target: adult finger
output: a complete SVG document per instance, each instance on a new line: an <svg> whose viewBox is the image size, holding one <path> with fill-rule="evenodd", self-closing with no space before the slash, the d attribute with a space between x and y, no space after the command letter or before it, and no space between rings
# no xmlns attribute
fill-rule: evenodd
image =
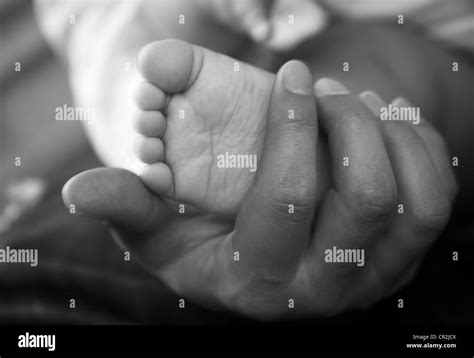
<svg viewBox="0 0 474 358"><path fill-rule="evenodd" d="M428 147L409 121L402 121L380 120L380 124L394 170L399 192L399 200L396 217L385 237L375 249L373 257L373 269L384 283L389 285L399 278L402 270L411 265L422 256L446 223L449 216L450 204L449 196L432 158ZM361 94L364 101L377 114L386 104L373 92ZM433 141L430 146L437 145Z"/></svg>
<svg viewBox="0 0 474 358"><path fill-rule="evenodd" d="M69 180L64 186L62 191L63 199L71 213L89 217L109 223L116 227L130 232L145 233L153 231L166 217L167 210L163 203L144 186L138 176L126 170L113 168L99 168L80 173Z"/></svg>
<svg viewBox="0 0 474 358"><path fill-rule="evenodd" d="M309 263L313 266L311 272L323 272L326 279L333 279L335 275L346 275L363 266L365 262L353 262L337 265L326 265L326 254L330 251L359 249L366 253L387 228L391 220L395 207L397 194L395 181L382 135L373 115L359 98L350 94L342 84L330 79L321 79L315 85L316 98L322 126L328 135L329 147L331 155L334 189L329 190L322 204L315 226L314 240L312 246L313 254Z"/></svg>
<svg viewBox="0 0 474 358"><path fill-rule="evenodd" d="M457 194L458 188L447 146L444 140L438 131L432 126L430 122L425 119L418 114L417 119L419 120L413 122L413 128L422 139L426 146L440 177L449 193L450 197L454 198ZM399 97L392 102L392 105L405 111L418 108L409 103L404 97Z"/></svg>
<svg viewBox="0 0 474 358"><path fill-rule="evenodd" d="M267 115L267 125L263 149L254 185L249 190L238 213L232 244L233 250L240 253L240 261L235 265L242 274L263 280L272 284L279 284L287 282L293 277L308 239L315 207L316 187L316 150L318 129L311 74L306 66L298 61L290 61L283 66L277 74Z"/></svg>

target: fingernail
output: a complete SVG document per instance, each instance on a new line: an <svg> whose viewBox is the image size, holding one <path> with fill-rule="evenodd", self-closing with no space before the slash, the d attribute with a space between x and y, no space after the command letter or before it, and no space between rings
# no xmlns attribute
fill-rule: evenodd
<svg viewBox="0 0 474 358"><path fill-rule="evenodd" d="M310 72L306 65L299 61L290 61L283 66L282 71L282 80L285 87L289 92L299 95L310 95L313 93L312 84L312 77Z"/></svg>
<svg viewBox="0 0 474 358"><path fill-rule="evenodd" d="M332 79L328 78L322 78L316 82L314 86L315 94L318 96L337 95L342 94L346 94L350 93L345 86L344 86L340 83Z"/></svg>
<svg viewBox="0 0 474 358"><path fill-rule="evenodd" d="M403 97L399 97L392 101L392 105L396 107L410 107L412 106L410 102Z"/></svg>
<svg viewBox="0 0 474 358"><path fill-rule="evenodd" d="M368 90L361 93L359 96L362 102L364 102L374 115L374 116L378 117L380 114L380 110L382 107L386 107L386 103L381 99L379 95L372 91Z"/></svg>

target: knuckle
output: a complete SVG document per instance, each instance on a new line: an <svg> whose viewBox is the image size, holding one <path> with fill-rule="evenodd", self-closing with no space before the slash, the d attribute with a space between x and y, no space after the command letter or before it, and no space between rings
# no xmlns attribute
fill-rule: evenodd
<svg viewBox="0 0 474 358"><path fill-rule="evenodd" d="M440 196L437 200L431 201L425 203L414 208L413 213L413 220L417 229L424 231L439 231L443 229L447 224L450 217L452 206L451 201L445 196Z"/></svg>
<svg viewBox="0 0 474 358"><path fill-rule="evenodd" d="M282 122L289 128L293 130L297 130L301 128L303 130L309 128L317 128L318 124L314 117L313 111L315 110L313 105L312 107L311 104L313 102L304 103L292 103L291 108L292 114L291 120L286 120L288 121ZM305 98L306 101L311 101L311 98Z"/></svg>
<svg viewBox="0 0 474 358"><path fill-rule="evenodd" d="M274 187L270 188L269 194L263 197L264 204L274 213L279 217L282 222L289 223L293 223L297 224L306 222L312 218L316 201L316 185L315 180L309 180L304 177L304 181L295 186L295 179L281 179Z"/></svg>
<svg viewBox="0 0 474 358"><path fill-rule="evenodd" d="M311 219L313 215L314 207L314 202L308 199L308 197L297 199L293 196L286 196L281 193L278 198L265 199L265 205L271 209L279 217L281 222L299 224L304 223Z"/></svg>
<svg viewBox="0 0 474 358"><path fill-rule="evenodd" d="M395 210L397 202L397 194L395 189L390 187L384 187L386 188L374 189L363 189L346 195L346 199L345 200L351 213L355 218L363 223L373 224L377 223L386 222L392 215Z"/></svg>

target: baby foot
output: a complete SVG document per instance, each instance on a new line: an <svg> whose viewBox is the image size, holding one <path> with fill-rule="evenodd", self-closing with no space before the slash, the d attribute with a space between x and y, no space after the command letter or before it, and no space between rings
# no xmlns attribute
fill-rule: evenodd
<svg viewBox="0 0 474 358"><path fill-rule="evenodd" d="M274 75L215 52L177 40L166 40L149 44L141 51L138 61L139 70L146 81L139 85L136 94L136 102L140 110L134 120L134 130L143 137L137 138L135 149L140 160L147 164L142 169L140 176L149 189L159 195L187 203L206 211L232 214L236 212L243 197L254 179L258 156L262 147L265 128L265 121Z"/></svg>

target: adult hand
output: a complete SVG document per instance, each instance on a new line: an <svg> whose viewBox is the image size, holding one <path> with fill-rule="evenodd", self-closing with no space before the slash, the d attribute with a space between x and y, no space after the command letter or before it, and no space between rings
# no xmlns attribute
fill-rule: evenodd
<svg viewBox="0 0 474 358"><path fill-rule="evenodd" d="M134 174L120 169L100 169L80 174L69 181L64 188L64 198L67 205L74 204L77 212L111 223L120 243L131 250L132 254L180 295L211 308L225 308L259 319L267 319L333 315L346 309L368 306L408 280L421 256L446 223L455 186L450 179L439 172L440 168L447 169L445 157L430 154L445 154L442 140L427 123L423 124L423 137L406 124L383 127L360 99L349 94L342 85L330 80L319 81L316 86L317 100L321 114L322 126L328 134L334 184L320 200L317 179L322 168L317 168L316 151L318 128L309 72L300 62L292 61L282 67L277 75L269 108L266 136L255 182L246 195L236 218L213 216L195 212L180 214L176 203L166 202L151 194ZM364 266L350 262L330 263L327 249L364 250ZM404 214L396 215L397 203L404 203ZM289 109L296 111L294 119L288 117Z"/></svg>

